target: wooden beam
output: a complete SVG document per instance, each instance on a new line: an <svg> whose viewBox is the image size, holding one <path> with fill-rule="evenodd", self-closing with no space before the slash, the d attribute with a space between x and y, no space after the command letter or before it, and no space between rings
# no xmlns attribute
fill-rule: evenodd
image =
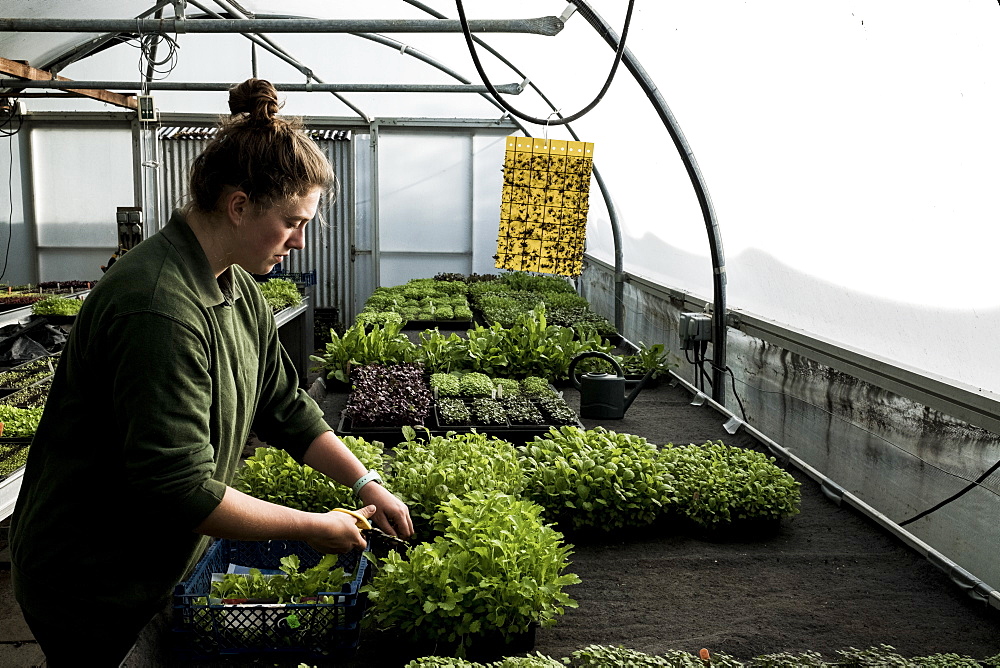
<svg viewBox="0 0 1000 668"><path fill-rule="evenodd" d="M24 63L0 57L0 73L28 80L50 80L54 78L60 81L72 81L62 76L53 77L51 73L30 66ZM137 102L134 96L124 95L104 90L82 89L68 89L68 92L81 96L101 101L112 105L137 110Z"/></svg>

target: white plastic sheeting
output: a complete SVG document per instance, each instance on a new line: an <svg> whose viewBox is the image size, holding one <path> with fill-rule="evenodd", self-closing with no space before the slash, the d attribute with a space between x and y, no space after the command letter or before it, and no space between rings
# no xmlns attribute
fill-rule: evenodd
<svg viewBox="0 0 1000 668"><path fill-rule="evenodd" d="M1000 319L1000 299L993 289L993 257L1000 238L993 184L998 182L1000 87L995 63L1000 62L1000 7L992 0L956 0L952 2L850 0L836 4L792 1L639 2L628 44L670 104L701 165L718 215L727 259L729 305L928 373L1000 394L1000 364L994 363L993 342ZM703 221L690 185L665 130L623 66L604 103L573 126L584 139L596 142L596 160L621 212L626 270L710 299L711 272ZM560 36L485 35L567 113L578 110L597 92L614 55L580 16L574 16ZM395 49L350 35L273 36L325 81L454 82L449 76ZM170 80L236 81L250 75L250 43L236 36L179 35L179 60ZM346 95L369 116L499 117L500 112L477 95ZM405 1L377 2L243 2L254 12L351 18L429 18ZM4 2L0 6L2 16L135 16L148 2ZM138 50L117 46L62 71L71 78L137 79ZM478 83L460 34L388 36L434 57ZM502 3L467 3L470 18L526 17L562 13L565 2L512 0ZM0 56L36 61L54 53L52 42L72 35L1 35ZM224 93L165 93L156 95L160 110L224 112ZM350 116L354 113L329 94L288 94L289 113ZM613 246L605 212L592 210L589 251L609 261ZM259 74L277 81L304 82L301 73L258 50ZM594 0L593 5L618 30L624 17L624 1ZM484 53L487 70L497 84L521 79ZM549 112L537 97L528 92L511 101L536 117ZM450 17L457 16L452 2L427 3ZM53 108L55 102L31 101L30 108ZM80 101L73 108L99 109L99 103ZM566 137L564 130L551 128L550 137Z"/></svg>

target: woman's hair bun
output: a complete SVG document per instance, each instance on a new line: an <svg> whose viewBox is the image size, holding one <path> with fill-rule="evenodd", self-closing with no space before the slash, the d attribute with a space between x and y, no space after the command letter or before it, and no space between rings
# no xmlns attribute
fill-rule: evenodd
<svg viewBox="0 0 1000 668"><path fill-rule="evenodd" d="M270 82L262 79L252 78L230 88L229 103L230 110L233 115L246 114L247 123L254 126L268 126L272 125L281 106L278 99L277 91Z"/></svg>

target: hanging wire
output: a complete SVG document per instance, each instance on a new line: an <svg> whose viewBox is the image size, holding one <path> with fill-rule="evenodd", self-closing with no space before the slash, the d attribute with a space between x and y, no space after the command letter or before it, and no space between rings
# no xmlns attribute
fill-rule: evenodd
<svg viewBox="0 0 1000 668"><path fill-rule="evenodd" d="M456 5L466 42L475 66L483 82L496 102L513 115L522 120L539 125L563 125L571 122L581 117L593 109L603 98L610 86L624 52L627 34L630 26L634 4L634 0L629 0L625 22L612 68L603 87L594 100L580 111L553 121L534 117L525 114L510 106L499 94L487 76L478 55L464 9L463 0L456 0Z"/></svg>
<svg viewBox="0 0 1000 668"><path fill-rule="evenodd" d="M13 146L15 132L5 135L8 139L9 149L8 188L9 211L8 214L8 237L6 245L3 268L0 272L0 282L4 277L8 266L9 254L13 230L12 226L13 212L13 190L12 186L13 166ZM20 123L17 129L20 130Z"/></svg>
<svg viewBox="0 0 1000 668"><path fill-rule="evenodd" d="M18 113L19 105L17 97L2 97L0 100L0 137L10 137L17 134L21 129L23 122L23 116ZM13 125L16 119L16 127Z"/></svg>
<svg viewBox="0 0 1000 668"><path fill-rule="evenodd" d="M137 19L137 34L121 34L113 40L140 50L138 65L138 69L144 80L147 72L152 72L151 80L162 80L167 78L173 71L177 65L179 57L178 52L180 47L176 38L166 34L152 33L143 34L140 27L139 19ZM156 54L164 43L166 47L166 54L158 58Z"/></svg>

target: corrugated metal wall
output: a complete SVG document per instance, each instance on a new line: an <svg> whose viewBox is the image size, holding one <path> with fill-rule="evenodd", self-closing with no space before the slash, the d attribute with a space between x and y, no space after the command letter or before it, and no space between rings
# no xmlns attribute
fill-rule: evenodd
<svg viewBox="0 0 1000 668"><path fill-rule="evenodd" d="M314 306L318 308L337 308L341 314L349 312L353 293L353 281L351 269L351 239L354 224L355 175L351 132L342 130L309 130L311 134L332 164L339 181L338 197L328 199L321 207L320 215L307 228L306 248L291 255L284 271L291 272L316 271L317 283L312 292ZM160 213L161 224L165 223L172 211L187 201L187 179L190 166L195 158L204 148L215 128L195 127L163 127L158 133L161 144L162 167L160 171L162 209Z"/></svg>

